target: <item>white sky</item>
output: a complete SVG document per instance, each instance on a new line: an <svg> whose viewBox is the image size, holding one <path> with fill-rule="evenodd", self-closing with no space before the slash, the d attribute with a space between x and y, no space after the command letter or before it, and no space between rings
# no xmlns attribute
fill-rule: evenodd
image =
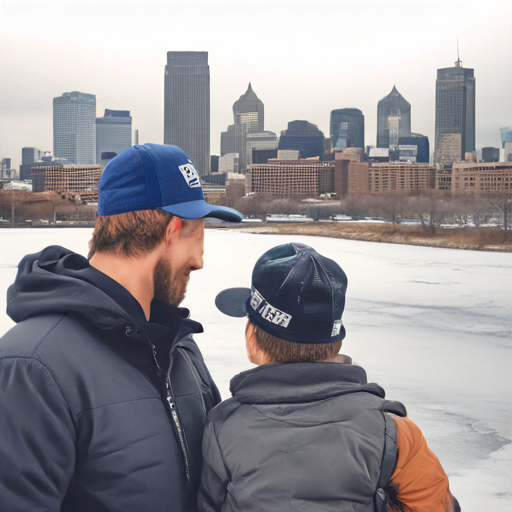
<svg viewBox="0 0 512 512"><path fill-rule="evenodd" d="M456 57L456 41L458 35L463 66L475 69L477 104L477 147L500 146L500 127L512 125L512 1L415 0L399 1L293 1L289 0L187 1L51 1L0 0L0 157L11 157L15 168L21 163L21 147L30 146L52 151L52 98L73 90L97 95L97 116L102 116L105 108L130 110L141 142L163 143L164 68L167 50L208 51L211 81L211 153L220 153L220 134L232 121L232 104L246 90L249 80L265 106L265 129L280 133L292 119L305 119L317 125L329 137L329 116L332 109L354 107L364 111L366 144L375 144L377 102L395 86L412 106L412 131L428 135L433 150L436 68L453 66Z"/></svg>

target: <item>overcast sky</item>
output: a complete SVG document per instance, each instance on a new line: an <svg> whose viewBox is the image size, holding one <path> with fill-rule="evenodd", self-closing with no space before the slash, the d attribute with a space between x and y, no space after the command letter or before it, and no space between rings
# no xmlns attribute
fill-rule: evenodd
<svg viewBox="0 0 512 512"><path fill-rule="evenodd" d="M133 129L139 129L140 142L163 143L164 69L167 51L208 51L211 81L211 153L220 153L220 134L232 121L232 104L246 89L249 81L265 106L265 129L280 133L291 120L304 119L315 124L329 137L329 116L334 108L359 107L366 117L365 144L376 144L376 103L395 86L411 105L412 131L428 135L433 150L436 68L453 66L457 56L457 36L464 67L474 68L476 80L476 148L501 145L499 127L512 126L512 1L461 1L447 0L365 1L280 1L139 1L103 0L49 2L45 1L0 0L0 157L11 157L16 168L21 162L21 147L30 146L53 151L52 118L52 99L66 91L79 91L97 95L97 116L102 116L105 108L132 111Z"/></svg>

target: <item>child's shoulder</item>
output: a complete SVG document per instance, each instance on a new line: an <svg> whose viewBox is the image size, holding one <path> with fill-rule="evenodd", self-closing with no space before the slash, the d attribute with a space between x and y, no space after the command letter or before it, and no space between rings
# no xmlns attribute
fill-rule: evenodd
<svg viewBox="0 0 512 512"><path fill-rule="evenodd" d="M207 417L207 423L211 424L214 426L218 426L225 422L228 418L232 416L235 411L243 405L238 399L232 397L223 401L213 408L209 413Z"/></svg>

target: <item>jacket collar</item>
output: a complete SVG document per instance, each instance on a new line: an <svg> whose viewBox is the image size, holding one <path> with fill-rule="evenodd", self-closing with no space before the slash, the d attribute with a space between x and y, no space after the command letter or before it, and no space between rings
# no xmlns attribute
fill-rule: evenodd
<svg viewBox="0 0 512 512"><path fill-rule="evenodd" d="M368 384L365 371L362 367L330 362L321 363L268 364L240 373L231 380L230 389L233 396L244 403L296 403L313 401L325 399L333 396L360 391L368 392L384 397L386 392L376 384Z"/></svg>

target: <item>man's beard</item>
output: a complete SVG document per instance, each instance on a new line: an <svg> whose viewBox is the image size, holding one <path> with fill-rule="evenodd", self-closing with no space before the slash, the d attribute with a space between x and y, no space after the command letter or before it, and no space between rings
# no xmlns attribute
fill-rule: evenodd
<svg viewBox="0 0 512 512"><path fill-rule="evenodd" d="M174 272L168 258L162 257L157 263L155 267L153 277L154 297L175 307L178 307L184 299L188 282L188 274Z"/></svg>

